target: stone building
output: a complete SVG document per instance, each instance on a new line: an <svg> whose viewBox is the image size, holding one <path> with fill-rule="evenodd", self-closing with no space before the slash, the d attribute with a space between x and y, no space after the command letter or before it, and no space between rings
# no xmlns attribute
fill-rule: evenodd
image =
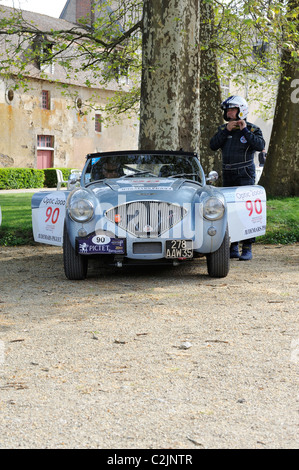
<svg viewBox="0 0 299 470"><path fill-rule="evenodd" d="M80 76L72 77L67 77L63 68L56 63L42 68L40 64L32 63L29 72L29 89L15 88L17 81L17 76L12 75L8 78L0 74L0 167L23 167L42 168L57 167L82 168L87 153L115 150L121 150L138 148L138 119L125 119L119 124L110 124L106 126L101 112L96 111L105 105L107 98L112 97L119 88L119 84L114 80L103 88L94 88L86 86ZM74 24L61 18L55 18L31 12L23 11L23 17L30 24L34 23L42 31L58 30L71 28ZM83 5L82 0L67 1L62 13L67 11L71 7ZM95 99L95 110L84 114L84 104L88 102ZM9 15L14 10L7 7L0 7L0 15ZM128 83L122 87L125 92L131 84ZM67 85L63 94L61 85ZM71 21L75 22L77 17L72 17ZM90 0L86 1L90 6Z"/></svg>

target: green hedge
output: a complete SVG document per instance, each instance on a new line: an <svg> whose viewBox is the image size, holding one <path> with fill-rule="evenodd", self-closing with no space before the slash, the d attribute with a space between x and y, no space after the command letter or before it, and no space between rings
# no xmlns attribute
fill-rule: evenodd
<svg viewBox="0 0 299 470"><path fill-rule="evenodd" d="M43 187L45 176L43 170L39 170L27 168L0 168L0 189L15 189L32 188L36 188Z"/></svg>
<svg viewBox="0 0 299 470"><path fill-rule="evenodd" d="M44 169L45 180L44 183L44 187L53 188L55 188L57 184L56 168L50 168L48 169ZM57 168L62 171L64 180L68 180L68 178L71 172L71 169L65 168ZM67 185L63 184L62 187Z"/></svg>
<svg viewBox="0 0 299 470"><path fill-rule="evenodd" d="M36 169L26 168L0 168L0 190L5 189L9 189L42 188L42 187L55 188L57 184L56 169L53 168L40 170ZM71 169L65 168L58 168L62 171L64 179L67 180L71 172Z"/></svg>

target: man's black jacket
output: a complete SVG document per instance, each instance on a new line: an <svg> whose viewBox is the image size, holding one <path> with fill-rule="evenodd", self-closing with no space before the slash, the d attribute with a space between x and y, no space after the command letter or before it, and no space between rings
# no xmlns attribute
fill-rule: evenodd
<svg viewBox="0 0 299 470"><path fill-rule="evenodd" d="M222 149L223 165L232 165L243 164L246 166L252 164L254 157L255 151L262 151L265 147L265 142L260 128L251 123L247 122L245 127L242 131L238 128L229 132L226 127L226 124L220 125L217 132L210 141L210 149L215 150Z"/></svg>

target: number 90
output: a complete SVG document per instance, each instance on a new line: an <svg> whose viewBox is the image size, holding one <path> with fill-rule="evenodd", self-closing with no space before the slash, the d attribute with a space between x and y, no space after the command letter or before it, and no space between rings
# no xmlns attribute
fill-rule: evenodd
<svg viewBox="0 0 299 470"><path fill-rule="evenodd" d="M55 224L57 221L59 216L59 212L60 212L58 207L57 207L53 210L51 206L48 206L46 210L46 218L45 222L47 222L51 219L52 224Z"/></svg>
<svg viewBox="0 0 299 470"><path fill-rule="evenodd" d="M246 201L246 208L249 212L249 216L251 216L254 210L257 214L261 214L262 212L262 203L260 199L256 199L254 202L254 203L250 200Z"/></svg>

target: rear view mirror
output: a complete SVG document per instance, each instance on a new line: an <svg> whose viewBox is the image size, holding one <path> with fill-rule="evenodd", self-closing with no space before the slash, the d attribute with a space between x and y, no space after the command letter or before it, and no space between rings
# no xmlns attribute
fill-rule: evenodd
<svg viewBox="0 0 299 470"><path fill-rule="evenodd" d="M206 177L206 181L210 181L212 182L217 180L218 178L218 173L215 171L210 171L207 178Z"/></svg>

